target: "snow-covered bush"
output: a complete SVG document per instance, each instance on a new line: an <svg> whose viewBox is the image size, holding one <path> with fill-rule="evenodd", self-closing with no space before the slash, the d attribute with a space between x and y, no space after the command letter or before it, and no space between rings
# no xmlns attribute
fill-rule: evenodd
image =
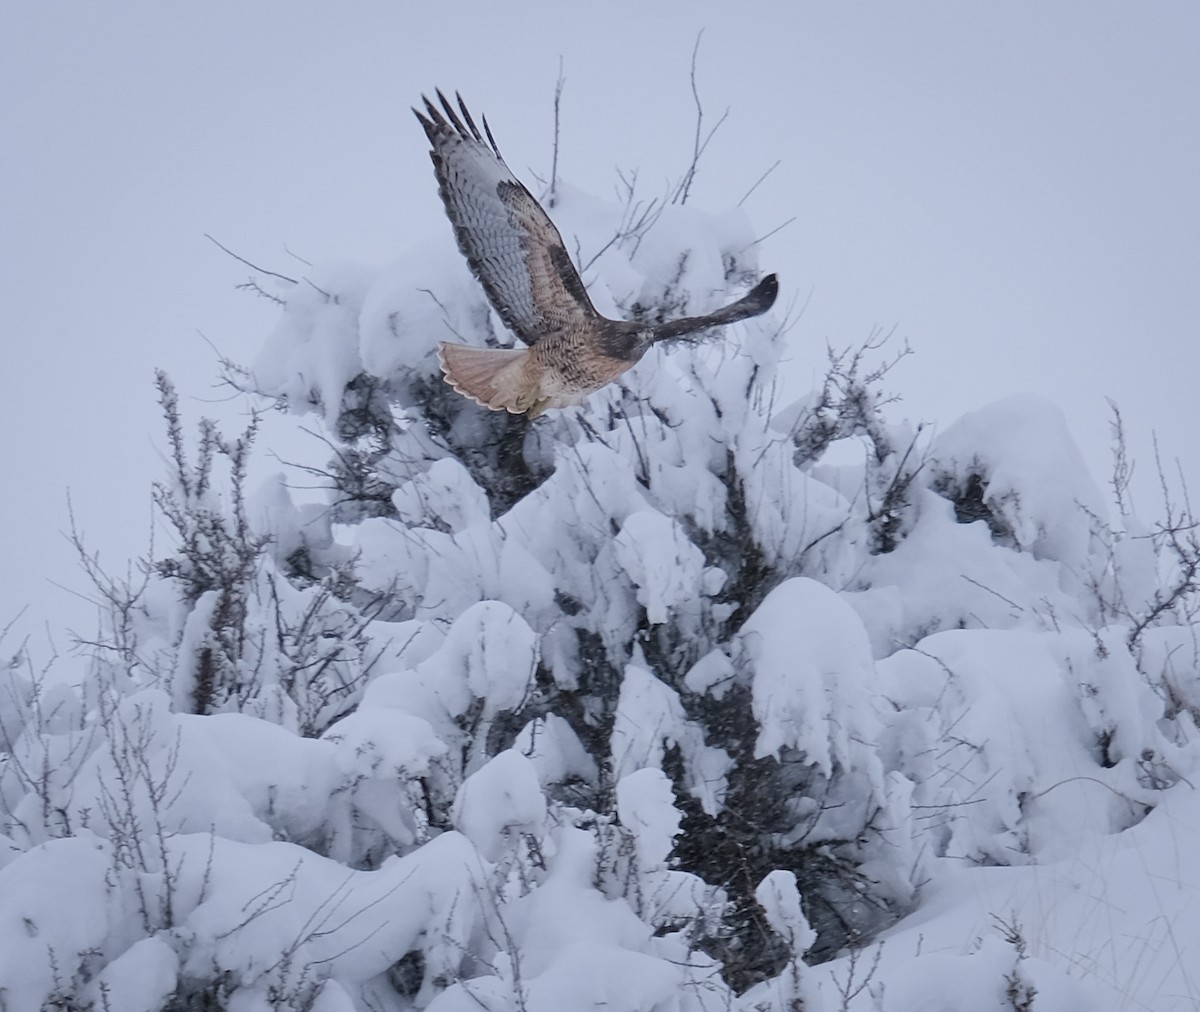
<svg viewBox="0 0 1200 1012"><path fill-rule="evenodd" d="M233 441L205 422L192 460L171 383L160 377L171 470L154 494L172 540L132 584L111 580L83 556L111 612L75 688L47 682L20 654L0 696L0 1008L20 1009L550 1012L606 1006L628 1010L842 1010L965 1007L1102 1007L1052 923L1029 926L1039 898L1018 875L1142 832L1197 769L1196 522L1175 508L1161 527L1140 526L1119 497L1114 522L1052 405L1018 398L976 411L934 437L898 418L882 382L895 362L876 341L832 357L822 387L788 405L775 403L777 364L795 329L781 316L754 319L708 341L660 350L582 406L530 420L477 408L440 381L433 349L444 336L491 345L509 341L446 235L382 269L330 264L279 290L280 323L240 382L296 414L316 414L332 449L321 502L295 502L284 479L246 488L255 426ZM754 236L739 213L711 216L679 202L649 217L559 187L554 211L601 312L651 317L700 312L727 301L754 277ZM982 929L950 899L968 877L1013 885Z"/></svg>

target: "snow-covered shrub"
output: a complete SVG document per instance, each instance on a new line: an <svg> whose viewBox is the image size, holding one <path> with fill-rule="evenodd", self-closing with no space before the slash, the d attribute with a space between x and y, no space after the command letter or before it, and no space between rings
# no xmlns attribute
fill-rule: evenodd
<svg viewBox="0 0 1200 1012"><path fill-rule="evenodd" d="M206 422L191 460L171 384L160 377L172 472L154 493L174 541L129 586L82 556L111 614L74 686L49 684L20 654L0 695L0 1007L37 1009L547 1012L598 1007L676 1012L843 1012L934 1007L1109 1008L1156 985L1112 978L1110 1005L1079 981L1071 948L1092 923L1081 896L1131 878L1135 860L1106 842L1131 838L1149 854L1160 807L1200 826L1180 800L1197 770L1200 670L1195 626L1197 527L1186 509L1141 526L1119 495L1115 523L1052 405L1015 398L973 413L930 440L921 426L893 420L879 341L833 353L821 387L789 405L775 403L776 367L793 331L780 317L759 318L697 343L659 350L584 405L530 420L477 408L440 381L433 352L439 339L510 343L446 235L382 269L331 264L279 289L280 323L239 383L320 422L331 450L320 502L295 502L284 478L246 489L252 428L231 442ZM708 215L680 202L651 212L591 199L559 183L554 211L601 312L657 319L719 306L754 280L754 238L741 214ZM1051 918L1024 867L1063 879L1063 929ZM1068 856L1122 871L1079 890ZM1200 923L1185 897L1162 917L1175 933ZM965 910L961 896L1003 896L997 909ZM1178 987L1178 966L1155 966L1154 980Z"/></svg>
<svg viewBox="0 0 1200 1012"><path fill-rule="evenodd" d="M358 592L351 553L335 548L326 511L294 506L280 480L251 497L246 488L248 461L257 429L257 418L237 440L226 440L212 421L202 419L194 463L188 458L174 386L161 372L157 378L170 446L170 475L154 486L154 500L172 538L171 551L143 562L140 581L110 579L77 543L87 572L110 611L95 642L97 684L113 687L155 686L170 693L175 710L200 714L228 712L254 713L312 737L355 707L383 647L372 642L369 625L392 603L389 591ZM229 465L225 481L217 467L222 460Z"/></svg>

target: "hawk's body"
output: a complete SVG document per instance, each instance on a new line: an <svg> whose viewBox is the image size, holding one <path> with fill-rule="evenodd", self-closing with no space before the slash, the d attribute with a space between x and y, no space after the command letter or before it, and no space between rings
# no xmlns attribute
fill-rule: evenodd
<svg viewBox="0 0 1200 1012"><path fill-rule="evenodd" d="M442 342L438 356L447 380L455 389L488 408L535 416L548 408L572 405L629 370L653 343L759 315L772 307L778 288L774 274L766 278L746 297L712 314L653 325L607 319L597 313L553 223L538 202L508 169L484 120L486 141L459 97L458 112L439 91L441 110L426 98L426 114L414 110L429 137L439 190L462 252L502 321L529 347L525 349L486 349Z"/></svg>

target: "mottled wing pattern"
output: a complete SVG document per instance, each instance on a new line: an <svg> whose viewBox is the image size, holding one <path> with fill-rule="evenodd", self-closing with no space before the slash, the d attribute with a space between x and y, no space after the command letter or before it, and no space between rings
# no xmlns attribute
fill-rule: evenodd
<svg viewBox="0 0 1200 1012"><path fill-rule="evenodd" d="M459 96L457 111L439 90L440 109L425 98L426 113L414 110L432 144L431 154L442 199L462 252L503 322L530 346L546 335L596 318L596 313L558 231L538 202L506 167L485 120L486 141Z"/></svg>

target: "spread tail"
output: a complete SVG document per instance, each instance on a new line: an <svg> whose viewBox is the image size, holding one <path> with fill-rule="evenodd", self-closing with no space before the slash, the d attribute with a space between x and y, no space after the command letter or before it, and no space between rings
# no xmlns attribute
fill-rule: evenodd
<svg viewBox="0 0 1200 1012"><path fill-rule="evenodd" d="M506 410L511 413L523 413L536 407L540 392L536 379L529 378L526 370L530 354L530 349L487 349L443 342L439 345L438 356L441 368L446 380L455 390L479 404L493 410Z"/></svg>

